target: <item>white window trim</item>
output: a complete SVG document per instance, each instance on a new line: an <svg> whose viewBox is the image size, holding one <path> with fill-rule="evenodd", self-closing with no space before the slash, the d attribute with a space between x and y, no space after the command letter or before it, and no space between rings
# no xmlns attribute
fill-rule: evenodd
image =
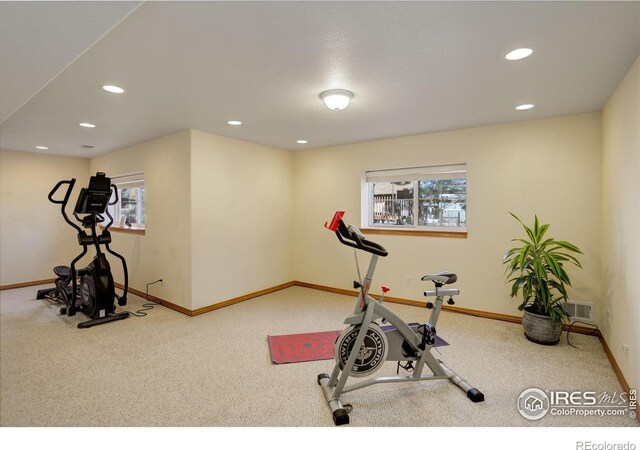
<svg viewBox="0 0 640 450"><path fill-rule="evenodd" d="M133 187L143 187L145 186L143 173L132 173L126 175L111 177L111 183L115 185L118 191L119 202L116 204L110 207L114 220L113 226L117 228L123 228L120 224L122 195L121 193L123 185L125 187L133 185ZM141 197L138 200L139 207L135 209L137 213L136 222L131 224L131 227L124 227L130 229L144 230L146 227L145 223L140 223L142 210L140 206L142 202Z"/></svg>
<svg viewBox="0 0 640 450"><path fill-rule="evenodd" d="M452 164L414 167L406 168L384 169L368 170L363 173L361 179L361 224L363 228L369 228L387 230L411 230L435 232L460 233L467 233L467 227L451 227L420 225L419 224L398 226L399 225L374 224L374 196L373 191L375 181L396 182L413 181L413 216L415 222L419 222L419 181L434 179L467 179L467 163L456 163Z"/></svg>

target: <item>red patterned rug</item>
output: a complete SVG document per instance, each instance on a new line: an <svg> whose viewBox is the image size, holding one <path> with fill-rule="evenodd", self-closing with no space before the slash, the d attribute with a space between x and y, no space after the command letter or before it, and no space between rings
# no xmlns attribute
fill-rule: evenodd
<svg viewBox="0 0 640 450"><path fill-rule="evenodd" d="M327 331L323 332L271 336L267 336L272 360L275 364L295 363L299 362L334 359L334 344L341 331ZM436 336L435 346L442 346L449 344L438 336ZM390 325L382 326L383 329L392 328Z"/></svg>

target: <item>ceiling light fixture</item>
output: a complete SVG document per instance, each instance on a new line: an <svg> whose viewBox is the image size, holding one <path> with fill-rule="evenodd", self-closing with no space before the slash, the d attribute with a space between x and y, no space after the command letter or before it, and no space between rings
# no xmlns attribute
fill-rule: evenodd
<svg viewBox="0 0 640 450"><path fill-rule="evenodd" d="M80 125L79 126L87 128L95 128L96 126L95 124L83 122L78 124Z"/></svg>
<svg viewBox="0 0 640 450"><path fill-rule="evenodd" d="M299 144L305 144L309 142L306 140L297 140L296 142Z"/></svg>
<svg viewBox="0 0 640 450"><path fill-rule="evenodd" d="M533 53L533 50L529 48L520 48L515 50L514 50L506 54L505 57L508 60L519 60L525 58L529 56Z"/></svg>
<svg viewBox="0 0 640 450"><path fill-rule="evenodd" d="M516 108L515 109L520 111L525 110L527 110L532 108L535 106L532 104L521 104L523 105L516 106Z"/></svg>
<svg viewBox="0 0 640 450"><path fill-rule="evenodd" d="M229 125L238 126L242 124L242 122L240 121L235 120L231 120L227 122Z"/></svg>
<svg viewBox="0 0 640 450"><path fill-rule="evenodd" d="M102 86L103 89L104 90L111 93L121 94L125 92L126 91L122 88L114 85L106 85Z"/></svg>
<svg viewBox="0 0 640 450"><path fill-rule="evenodd" d="M36 149L43 150L48 150L48 147L42 146L35 146Z"/></svg>
<svg viewBox="0 0 640 450"><path fill-rule="evenodd" d="M346 90L337 89L325 91L320 94L320 98L324 101L325 105L330 109L337 111L345 109L349 104L354 95L352 92Z"/></svg>

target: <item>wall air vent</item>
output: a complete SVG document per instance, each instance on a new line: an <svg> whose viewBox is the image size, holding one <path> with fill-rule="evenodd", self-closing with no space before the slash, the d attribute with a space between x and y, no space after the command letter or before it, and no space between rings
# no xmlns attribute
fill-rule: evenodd
<svg viewBox="0 0 640 450"><path fill-rule="evenodd" d="M593 322L594 305L591 303L575 301L570 301L563 304L563 309L571 316L570 319L571 321L582 320L586 321Z"/></svg>

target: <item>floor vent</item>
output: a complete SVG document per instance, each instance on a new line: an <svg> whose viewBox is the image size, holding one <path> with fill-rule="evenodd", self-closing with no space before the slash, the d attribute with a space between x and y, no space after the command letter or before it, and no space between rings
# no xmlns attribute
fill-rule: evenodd
<svg viewBox="0 0 640 450"><path fill-rule="evenodd" d="M593 321L593 317L594 305L591 303L574 301L570 301L565 303L563 307L566 312L571 316L571 321L580 320Z"/></svg>

